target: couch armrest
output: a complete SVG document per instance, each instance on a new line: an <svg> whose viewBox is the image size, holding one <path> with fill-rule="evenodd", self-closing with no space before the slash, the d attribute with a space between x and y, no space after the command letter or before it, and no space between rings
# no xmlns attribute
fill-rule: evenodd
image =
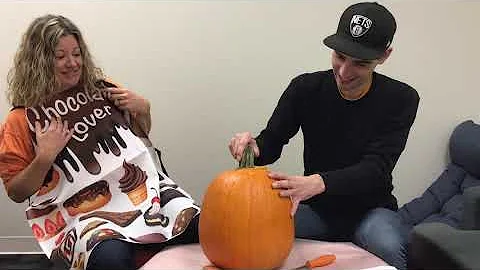
<svg viewBox="0 0 480 270"><path fill-rule="evenodd" d="M443 223L425 223L414 227L409 239L408 264L408 269L478 269L480 265L480 257L478 253L478 248L480 245L480 230L463 230L455 229Z"/></svg>
<svg viewBox="0 0 480 270"><path fill-rule="evenodd" d="M464 191L464 208L462 224L462 228L468 230L480 230L480 185L475 187L469 188Z"/></svg>

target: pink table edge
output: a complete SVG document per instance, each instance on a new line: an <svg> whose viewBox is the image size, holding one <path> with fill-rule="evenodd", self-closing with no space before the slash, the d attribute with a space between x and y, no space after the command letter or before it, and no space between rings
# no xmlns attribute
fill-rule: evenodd
<svg viewBox="0 0 480 270"><path fill-rule="evenodd" d="M323 254L334 254L336 257L336 261L330 265L319 268L323 270L340 269L344 270L351 269L361 269L390 270L395 268L387 264L382 260L369 252L358 247L350 242L329 242L299 239L296 240L289 256L280 270L296 268L304 264L307 260L312 259ZM205 256L199 244L189 244L166 248L154 256L144 265L140 269L144 270L171 269L201 269L205 266L211 264Z"/></svg>

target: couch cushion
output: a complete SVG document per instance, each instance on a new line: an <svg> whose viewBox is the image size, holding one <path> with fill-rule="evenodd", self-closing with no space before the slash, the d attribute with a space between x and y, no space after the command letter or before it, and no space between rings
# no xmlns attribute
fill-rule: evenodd
<svg viewBox="0 0 480 270"><path fill-rule="evenodd" d="M480 125L476 124L471 120L467 120L458 125L453 132L450 139L450 155L452 162L456 164L461 167L476 178L480 180Z"/></svg>

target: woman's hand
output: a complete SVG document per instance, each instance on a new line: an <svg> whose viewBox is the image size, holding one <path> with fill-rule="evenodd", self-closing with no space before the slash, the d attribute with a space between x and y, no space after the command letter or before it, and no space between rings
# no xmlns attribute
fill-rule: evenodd
<svg viewBox="0 0 480 270"><path fill-rule="evenodd" d="M281 173L275 172L271 172L267 175L273 180L272 187L276 189L281 189L280 196L285 197L290 197L293 205L292 206L291 215L294 215L298 207L299 203L325 191L325 184L322 177L318 174L307 176L291 176Z"/></svg>
<svg viewBox="0 0 480 270"><path fill-rule="evenodd" d="M40 189L48 172L60 151L64 148L72 136L74 131L68 128L68 122L66 121L62 122L60 118L53 119L43 127L37 120L35 123L35 132L37 144L36 149L36 155L30 164L6 183L4 183L8 192L8 196L15 202L20 203L24 201L30 196Z"/></svg>
<svg viewBox="0 0 480 270"><path fill-rule="evenodd" d="M42 128L40 122L36 121L35 124L35 130L37 145L37 156L43 160L53 163L58 154L66 145L71 138L73 134L73 129L68 129L68 121L65 120L64 122L59 118L55 119L52 119L51 122Z"/></svg>
<svg viewBox="0 0 480 270"><path fill-rule="evenodd" d="M148 100L139 95L134 92L124 88L106 88L107 97L117 106L120 110L127 111L135 118L141 115L145 115L149 114L150 108L150 104Z"/></svg>
<svg viewBox="0 0 480 270"><path fill-rule="evenodd" d="M107 98L113 102L119 109L123 111L127 111L130 115L133 121L131 127L133 132L138 136L143 137L147 137L151 129L151 125L150 104L148 100L139 95L134 92L124 88L106 88L105 90Z"/></svg>

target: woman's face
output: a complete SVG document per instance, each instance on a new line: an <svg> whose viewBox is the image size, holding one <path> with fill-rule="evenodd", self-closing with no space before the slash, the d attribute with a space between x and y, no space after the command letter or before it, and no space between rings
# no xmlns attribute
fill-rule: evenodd
<svg viewBox="0 0 480 270"><path fill-rule="evenodd" d="M54 64L54 73L56 78L61 84L61 89L65 90L75 86L79 83L82 71L82 67L83 63L82 56L80 48L76 39L73 35L68 35L60 38L60 39L55 49Z"/></svg>

